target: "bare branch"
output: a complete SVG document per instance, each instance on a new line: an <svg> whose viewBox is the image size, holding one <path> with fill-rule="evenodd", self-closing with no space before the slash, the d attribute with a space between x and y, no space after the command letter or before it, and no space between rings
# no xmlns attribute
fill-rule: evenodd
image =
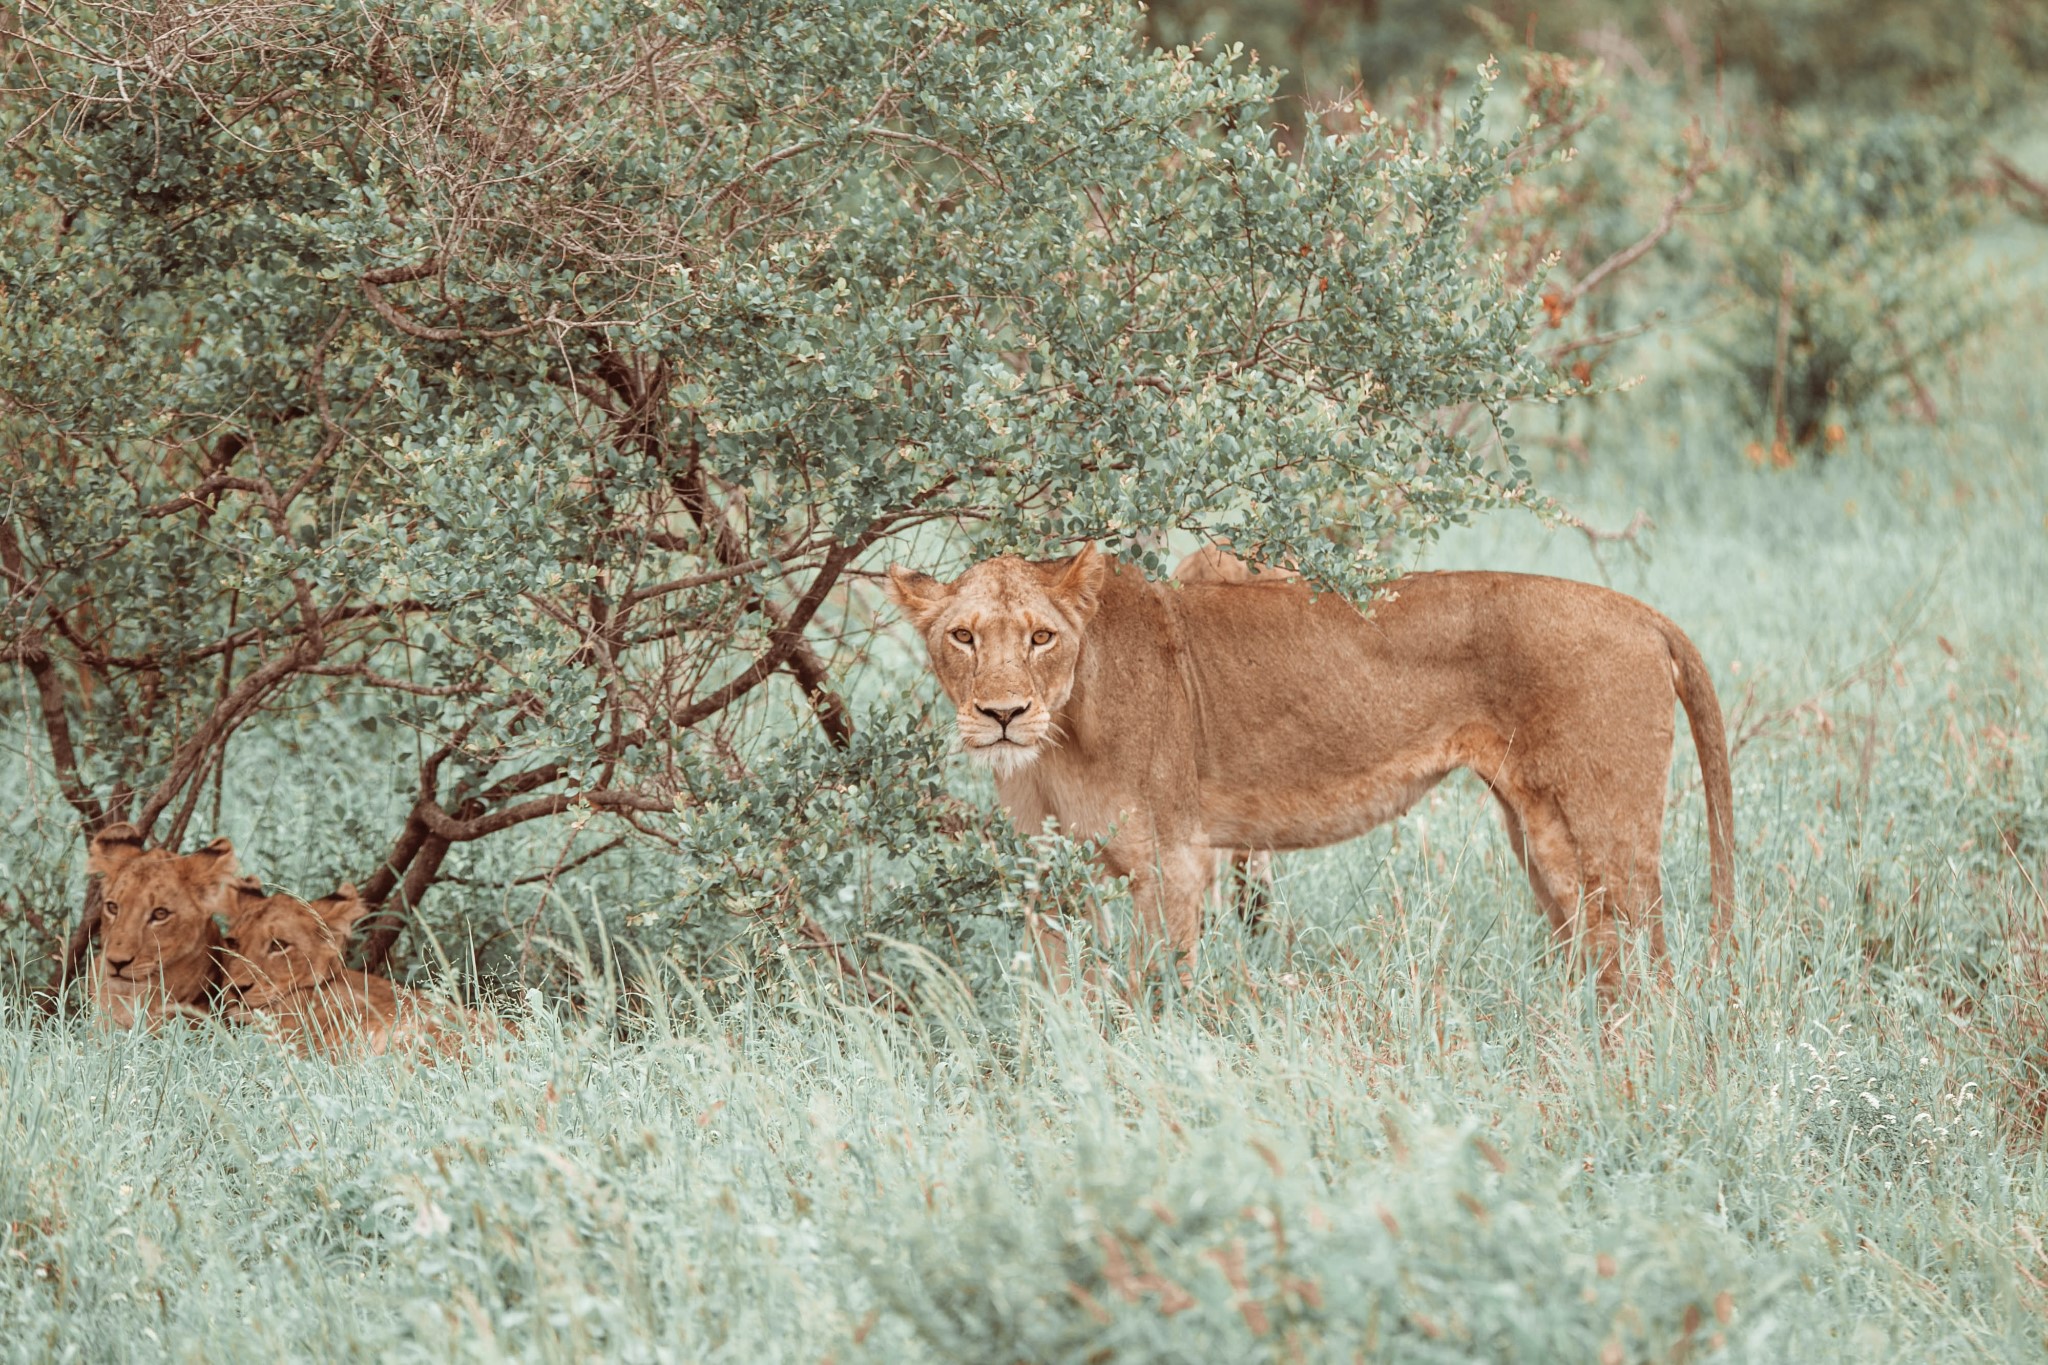
<svg viewBox="0 0 2048 1365"><path fill-rule="evenodd" d="M769 566L773 561L763 558L756 558L724 569L697 574L633 589L622 600L620 606L621 611L657 597L746 576Z"/></svg>
<svg viewBox="0 0 2048 1365"><path fill-rule="evenodd" d="M581 793L547 795L465 819L454 817L433 802L423 802L418 809L423 821L430 833L452 844L472 841L516 825L582 808L658 813L676 810L677 796L632 790L601 790Z"/></svg>
<svg viewBox="0 0 2048 1365"><path fill-rule="evenodd" d="M885 519L878 521L852 543L833 547L802 597L797 601L786 619L771 632L769 648L748 667L710 695L688 707L673 720L677 729L688 729L717 714L784 666L803 643L803 630L851 561L884 533L889 523Z"/></svg>
<svg viewBox="0 0 2048 1365"><path fill-rule="evenodd" d="M307 676L356 678L369 687L428 697L474 696L486 691L484 685L475 683L435 685L421 684L376 673L363 663L314 666L300 671Z"/></svg>
<svg viewBox="0 0 2048 1365"><path fill-rule="evenodd" d="M2048 183L2029 175L2007 157L1999 154L1991 154L1991 165L2008 197L2018 212L2038 222L2048 222Z"/></svg>
<svg viewBox="0 0 2048 1365"><path fill-rule="evenodd" d="M382 287L417 280L440 272L444 267L444 258L438 254L416 265L367 271L357 278L362 294L379 316L403 333L421 340L440 342L495 339L519 335L535 330L541 323L531 322L493 330L475 330L459 327L432 327L419 323L387 300L382 292Z"/></svg>
<svg viewBox="0 0 2048 1365"><path fill-rule="evenodd" d="M1626 269L1654 249L1673 229L1679 215L1695 195L1703 176L1714 164L1696 120L1687 139L1691 154L1679 188L1666 203L1657 223L1639 240L1593 267L1580 281L1564 294L1561 304L1551 305L1553 315L1560 316L1611 276Z"/></svg>
<svg viewBox="0 0 2048 1365"><path fill-rule="evenodd" d="M96 830L108 822L108 812L90 790L81 774L66 707L65 685L50 654L43 648L41 630L24 624L24 630L9 652L26 668L37 690L41 720L60 788L67 802L80 814L89 829ZM30 577L13 521L0 522L0 565L10 585L14 601L26 611L40 587Z"/></svg>

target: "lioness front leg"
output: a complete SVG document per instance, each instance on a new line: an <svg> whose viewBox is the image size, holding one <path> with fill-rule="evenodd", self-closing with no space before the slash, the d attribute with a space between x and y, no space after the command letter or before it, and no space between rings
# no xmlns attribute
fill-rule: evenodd
<svg viewBox="0 0 2048 1365"><path fill-rule="evenodd" d="M1073 987L1073 972L1069 957L1075 950L1067 928L1067 916L1043 911L1033 902L1026 909L1026 926L1036 953L1041 962L1047 983L1056 993L1064 995ZM1107 921L1099 899L1091 896L1091 915L1095 931L1094 940L1098 952L1107 935ZM1082 977L1085 985L1092 994L1102 986L1099 962L1091 962L1083 966Z"/></svg>
<svg viewBox="0 0 2048 1365"><path fill-rule="evenodd" d="M1134 981L1146 973L1152 958L1162 950L1177 961L1183 983L1191 985L1203 923L1203 906L1215 874L1214 850L1189 844L1156 850L1152 858L1132 869L1130 884L1139 932L1133 950Z"/></svg>

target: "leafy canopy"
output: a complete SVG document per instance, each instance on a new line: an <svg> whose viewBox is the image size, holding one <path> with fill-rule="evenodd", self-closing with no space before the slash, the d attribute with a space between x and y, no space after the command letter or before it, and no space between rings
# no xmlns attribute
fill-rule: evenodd
<svg viewBox="0 0 2048 1365"><path fill-rule="evenodd" d="M1221 536L1354 593L1387 574L1404 541L1526 494L1503 418L1511 401L1553 392L1525 349L1532 298L1474 252L1468 219L1501 185L1517 146L1487 137L1478 104L1428 136L1369 117L1360 131L1277 146L1262 119L1273 81L1235 55L1144 50L1127 4L876 2L685 7L584 0L502 6L235 2L161 18L115 5L25 9L0 126L21 160L0 213L9 658L35 674L54 765L88 827L128 814L176 839L231 736L294 705L352 706L410 729L419 789L366 891L378 898L428 850L585 807L644 825L801 747L752 743L807 711L842 745L852 724L833 671L871 599L853 586L919 526L950 527L946 553L1051 552L1091 538L1155 561L1148 536L1175 527Z"/></svg>

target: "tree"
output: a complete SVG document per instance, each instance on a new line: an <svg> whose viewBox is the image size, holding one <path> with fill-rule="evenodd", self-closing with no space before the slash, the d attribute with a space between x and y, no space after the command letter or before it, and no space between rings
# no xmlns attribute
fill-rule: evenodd
<svg viewBox="0 0 2048 1365"><path fill-rule="evenodd" d="M1383 576L1402 542L1525 493L1503 418L1511 401L1552 391L1524 349L1533 299L1472 254L1465 219L1497 186L1513 148L1485 136L1478 104L1428 144L1383 121L1283 151L1260 122L1272 82L1235 55L1141 49L1131 8L1113 3L820 3L671 8L612 0L549 0L506 8L239 1L174 14L120 4L23 4L14 18L4 125L17 165L4 190L0 550L8 597L0 655L27 675L45 755L84 833L127 818L168 843L184 839L229 745L286 706L351 706L421 736L415 799L384 847L364 850L363 895L398 912L419 904L453 846L562 816L683 843L670 812L703 811L854 742L853 714L834 688L834 630L862 608L857 578L913 529L937 524L955 554L1199 528L1352 592ZM399 931L395 913L369 942L378 963Z"/></svg>

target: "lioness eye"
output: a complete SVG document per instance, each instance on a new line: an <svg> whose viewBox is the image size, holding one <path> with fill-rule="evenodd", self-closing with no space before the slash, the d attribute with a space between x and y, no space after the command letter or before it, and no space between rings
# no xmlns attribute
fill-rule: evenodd
<svg viewBox="0 0 2048 1365"><path fill-rule="evenodd" d="M287 952L290 946L286 941L279 939L272 939L268 945L270 953L281 955Z"/></svg>
<svg viewBox="0 0 2048 1365"><path fill-rule="evenodd" d="M1039 629L1032 634L1031 639L1032 643L1037 646L1042 646L1050 644L1054 638L1054 633L1047 629Z"/></svg>
<svg viewBox="0 0 2048 1365"><path fill-rule="evenodd" d="M975 639L972 631L965 628L958 628L949 633L954 640L964 645L971 645Z"/></svg>
<svg viewBox="0 0 2048 1365"><path fill-rule="evenodd" d="M160 922L169 918L171 913L167 907L159 906L152 910L149 917L149 922L154 923Z"/></svg>
<svg viewBox="0 0 2048 1365"><path fill-rule="evenodd" d="M112 920L117 916L119 908L117 904L112 902L104 902L102 911L103 919Z"/></svg>

